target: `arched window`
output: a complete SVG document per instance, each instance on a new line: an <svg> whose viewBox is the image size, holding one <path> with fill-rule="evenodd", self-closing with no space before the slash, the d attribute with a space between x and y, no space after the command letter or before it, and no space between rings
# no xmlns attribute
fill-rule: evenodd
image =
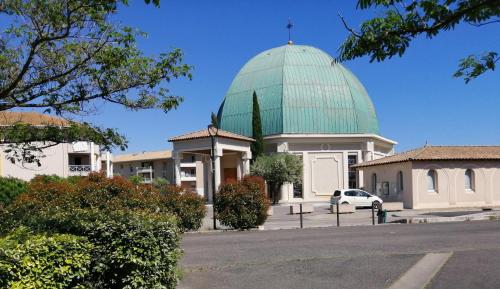
<svg viewBox="0 0 500 289"><path fill-rule="evenodd" d="M435 170L432 169L428 171L427 176L427 187L428 191L435 192L437 191L437 174Z"/></svg>
<svg viewBox="0 0 500 289"><path fill-rule="evenodd" d="M377 186L377 176L374 172L372 175L372 193L374 194L378 193L376 192Z"/></svg>
<svg viewBox="0 0 500 289"><path fill-rule="evenodd" d="M403 191L404 189L403 179L403 175L402 171L399 171L397 177L397 181L398 191Z"/></svg>
<svg viewBox="0 0 500 289"><path fill-rule="evenodd" d="M469 169L468 168L465 172L465 189L469 191L474 191L474 174L473 170Z"/></svg>

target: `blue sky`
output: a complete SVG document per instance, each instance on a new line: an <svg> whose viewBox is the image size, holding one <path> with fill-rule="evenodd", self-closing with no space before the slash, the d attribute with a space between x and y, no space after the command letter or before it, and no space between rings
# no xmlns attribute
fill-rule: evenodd
<svg viewBox="0 0 500 289"><path fill-rule="evenodd" d="M129 140L129 152L167 149L171 147L167 141L169 137L206 127L210 120L210 113L217 110L233 78L246 61L261 51L285 44L288 36L285 27L289 16L295 24L292 37L295 43L315 46L335 56L341 43L348 34L337 15L339 11L355 28L364 20L377 15L375 11L360 11L355 9L355 1L300 1L296 0L210 1L162 1L160 8L145 5L139 0L133 0L129 7L120 8L116 19L123 24L133 26L148 33L148 37L139 40L139 47L147 54L156 54L167 51L174 47L181 48L185 54L185 62L194 66L192 81L175 80L168 86L172 93L184 96L185 100L177 110L165 114L159 111L128 111L115 105L105 104L91 120L101 125L119 129ZM498 49L500 45L500 25L491 25L479 28L461 24L455 31L444 33L431 40L422 38L413 42L403 58L397 57L382 63L370 63L367 57L344 63L359 78L372 98L377 112L382 136L398 141L397 152L420 146L427 142L434 145L500 144L500 71L489 73L466 85L462 80L451 77L460 59L470 54Z"/></svg>

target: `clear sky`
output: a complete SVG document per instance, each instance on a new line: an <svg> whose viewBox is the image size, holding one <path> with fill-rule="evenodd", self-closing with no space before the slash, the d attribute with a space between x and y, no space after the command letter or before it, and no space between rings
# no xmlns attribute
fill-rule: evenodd
<svg viewBox="0 0 500 289"><path fill-rule="evenodd" d="M103 126L118 128L129 140L129 152L172 148L167 138L190 131L205 128L210 120L210 112L216 112L233 78L239 70L251 57L264 50L286 44L288 35L285 27L289 16L295 24L292 37L295 43L315 46L335 56L340 45L348 34L337 15L341 13L353 27L357 27L363 20L377 15L375 11L359 11L355 9L356 1L305 0L199 1L192 0L174 1L161 0L161 8L145 5L142 0L133 0L129 7L120 8L116 20L148 33L148 38L140 39L139 46L148 54L155 54L167 51L174 47L181 48L185 54L185 62L194 66L192 81L175 80L168 86L172 93L184 96L185 100L177 110L166 114L159 111L128 111L115 105L106 104L99 108L99 114L89 119ZM424 145L426 141L434 145L500 144L500 69L479 78L466 85L463 80L451 77L460 59L470 54L500 49L500 24L495 24L479 28L468 25L460 25L455 31L444 33L431 40L423 38L413 42L403 58L395 58L382 63L370 63L367 57L344 63L363 83L371 97L376 109L382 136L398 141L397 152Z"/></svg>

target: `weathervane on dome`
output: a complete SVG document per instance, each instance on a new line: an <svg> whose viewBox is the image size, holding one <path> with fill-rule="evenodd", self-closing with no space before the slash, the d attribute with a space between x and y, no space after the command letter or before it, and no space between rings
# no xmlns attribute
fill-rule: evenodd
<svg viewBox="0 0 500 289"><path fill-rule="evenodd" d="M293 44L292 40L291 39L291 29L292 29L294 25L291 20L289 16L287 27L286 25L286 27L288 30L288 43L289 45Z"/></svg>

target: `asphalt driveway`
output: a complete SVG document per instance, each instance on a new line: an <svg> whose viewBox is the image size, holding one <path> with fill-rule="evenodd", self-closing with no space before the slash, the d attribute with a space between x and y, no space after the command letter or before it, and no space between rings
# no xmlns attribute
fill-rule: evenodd
<svg viewBox="0 0 500 289"><path fill-rule="evenodd" d="M347 288L387 288L397 280L427 253L438 252L452 252L452 256L430 281L426 288L499 288L500 280L500 223L496 221L478 221L474 222L423 224L398 224L378 226L335 227L303 229L239 232L197 233L187 234L181 244L186 253L182 262L184 277L178 288Z"/></svg>

